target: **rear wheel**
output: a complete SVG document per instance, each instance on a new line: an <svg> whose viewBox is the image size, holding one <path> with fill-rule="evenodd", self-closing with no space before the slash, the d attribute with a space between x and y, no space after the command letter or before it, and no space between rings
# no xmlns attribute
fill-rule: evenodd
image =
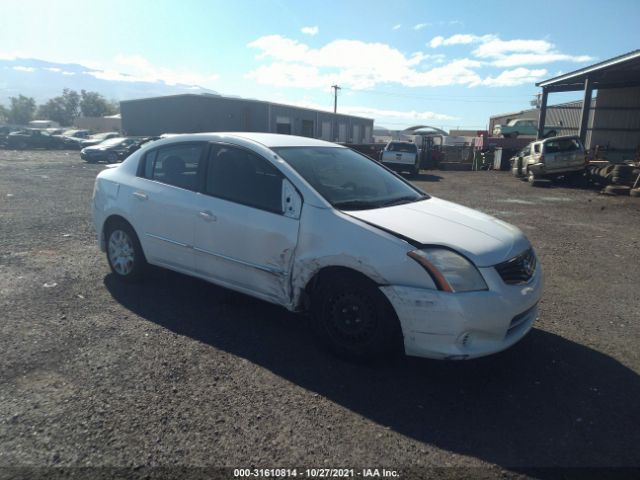
<svg viewBox="0 0 640 480"><path fill-rule="evenodd" d="M539 177L534 174L535 173L530 170L527 173L527 179L528 183L532 186L536 186L539 185Z"/></svg>
<svg viewBox="0 0 640 480"><path fill-rule="evenodd" d="M373 360L401 350L402 342L402 332L395 312L386 298L374 283L356 274L341 272L320 280L312 295L312 310L314 329L321 342L338 355L353 360Z"/></svg>
<svg viewBox="0 0 640 480"><path fill-rule="evenodd" d="M129 224L122 220L115 220L108 225L105 232L108 262L112 272L118 278L124 281L131 282L139 280L143 276L146 265L146 261L138 237L133 229Z"/></svg>
<svg viewBox="0 0 640 480"><path fill-rule="evenodd" d="M118 155L114 152L109 152L107 155L107 163L116 163L118 159Z"/></svg>

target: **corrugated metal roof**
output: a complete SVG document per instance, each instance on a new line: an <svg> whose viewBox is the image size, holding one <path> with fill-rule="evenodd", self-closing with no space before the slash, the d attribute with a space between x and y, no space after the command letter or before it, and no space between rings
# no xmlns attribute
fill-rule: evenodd
<svg viewBox="0 0 640 480"><path fill-rule="evenodd" d="M227 96L215 94L203 93L185 93L183 94L178 94L143 98L137 99L123 100L119 103L131 103L157 100L162 99L184 97L195 97L209 99L222 99L234 101L249 102L264 104L279 107L284 107L315 112L329 113L334 115L370 121L375 119L342 113L334 113L329 110L321 110L310 108L261 100L251 99L235 96Z"/></svg>
<svg viewBox="0 0 640 480"><path fill-rule="evenodd" d="M596 83L600 82L604 84L620 82L640 81L640 49L638 49L610 59L540 82L535 85L543 88L556 87L563 87L570 88L574 86L578 87L583 84L586 78L591 78Z"/></svg>

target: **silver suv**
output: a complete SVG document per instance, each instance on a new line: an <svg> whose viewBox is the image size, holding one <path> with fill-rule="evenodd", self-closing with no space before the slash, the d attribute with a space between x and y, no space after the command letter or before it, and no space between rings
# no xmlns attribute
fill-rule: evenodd
<svg viewBox="0 0 640 480"><path fill-rule="evenodd" d="M540 179L551 179L561 176L580 175L585 172L586 160L585 150L578 136L557 136L530 143L513 159L512 170L513 174L529 181L534 186Z"/></svg>

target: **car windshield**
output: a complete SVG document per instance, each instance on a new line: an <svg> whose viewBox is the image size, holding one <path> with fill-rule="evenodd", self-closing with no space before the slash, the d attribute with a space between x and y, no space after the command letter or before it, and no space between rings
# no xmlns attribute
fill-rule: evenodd
<svg viewBox="0 0 640 480"><path fill-rule="evenodd" d="M105 132L107 133L102 133L94 135L91 138L94 140L99 140L104 139L108 136L113 134L110 132Z"/></svg>
<svg viewBox="0 0 640 480"><path fill-rule="evenodd" d="M307 181L321 195L335 208L343 210L363 210L414 202L430 197L387 170L375 161L347 148L335 147L282 147L273 149Z"/></svg>
<svg viewBox="0 0 640 480"><path fill-rule="evenodd" d="M100 146L113 146L124 142L126 139L118 137L119 138L114 138L108 139L100 143Z"/></svg>
<svg viewBox="0 0 640 480"><path fill-rule="evenodd" d="M388 145L387 151L401 152L416 153L417 149L416 145L411 143L405 143L393 142Z"/></svg>
<svg viewBox="0 0 640 480"><path fill-rule="evenodd" d="M546 153L554 153L563 152L580 151L582 148L580 143L577 138L568 138L562 139L549 141L544 143L544 149Z"/></svg>

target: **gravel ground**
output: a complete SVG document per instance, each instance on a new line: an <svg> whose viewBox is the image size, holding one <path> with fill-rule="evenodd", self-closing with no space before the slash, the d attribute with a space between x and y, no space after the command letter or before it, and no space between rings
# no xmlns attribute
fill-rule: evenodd
<svg viewBox="0 0 640 480"><path fill-rule="evenodd" d="M436 466L442 476L534 476L551 479L558 472L547 467L640 467L640 379L640 199L602 196L597 191L557 186L534 188L500 172L424 172L416 184L433 194L487 212L521 227L534 244L546 274L545 294L537 327L514 348L489 358L460 363L405 359L378 366L353 365L334 358L315 345L303 319L282 309L179 274L158 270L141 286L123 286L113 279L94 239L89 210L94 177L104 166L83 164L75 152L0 152L0 432L0 477L54 472L40 467L121 467L123 477L158 466L297 467L389 467L403 470L409 476L432 475Z"/></svg>

